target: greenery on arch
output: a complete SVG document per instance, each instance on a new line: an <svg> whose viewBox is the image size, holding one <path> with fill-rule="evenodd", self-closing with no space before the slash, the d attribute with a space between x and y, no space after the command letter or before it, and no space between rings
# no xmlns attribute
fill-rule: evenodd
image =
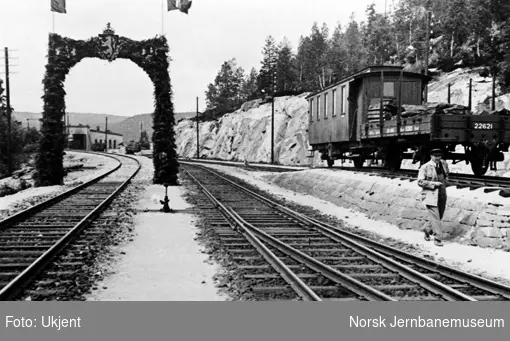
<svg viewBox="0 0 510 341"><path fill-rule="evenodd" d="M98 58L110 61L120 58L128 59L132 61L145 71L154 84L153 143L153 159L155 171L153 181L156 184L178 185L178 172L179 164L177 158L174 131L175 124L171 85L168 70L169 64L167 39L163 36L157 36L151 39L140 41L136 41L116 35L109 23L104 33L85 41L72 39L55 34L49 34L48 62L44 79L44 93L43 97L44 104L41 131L43 135L40 144L39 152L36 162L36 186L62 185L64 176L63 161L65 135L63 119L65 112L65 98L64 81L71 68L84 58Z"/></svg>

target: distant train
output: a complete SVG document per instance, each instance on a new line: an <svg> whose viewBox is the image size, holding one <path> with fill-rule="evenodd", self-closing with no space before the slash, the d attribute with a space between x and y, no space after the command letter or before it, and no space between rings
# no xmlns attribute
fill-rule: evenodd
<svg viewBox="0 0 510 341"><path fill-rule="evenodd" d="M125 150L126 154L134 154L140 152L142 148L141 149L141 144L138 142L132 140L128 143L127 144Z"/></svg>
<svg viewBox="0 0 510 341"><path fill-rule="evenodd" d="M495 169L496 162L504 160L503 152L508 150L510 143L510 116L500 115L473 115L467 107L442 103L424 103L424 92L431 77L423 74L403 71L403 67L393 66L373 66L363 70L308 96L309 106L309 141L313 152L318 151L331 168L336 160L352 160L355 167L362 167L367 160L382 160L384 167L393 170L400 170L402 159L412 159L413 163L429 161L428 150L441 147L445 154L445 159L449 159L456 163L462 161L470 163L474 174L479 175L485 174L490 166ZM463 145L465 153L454 153L457 145Z"/></svg>

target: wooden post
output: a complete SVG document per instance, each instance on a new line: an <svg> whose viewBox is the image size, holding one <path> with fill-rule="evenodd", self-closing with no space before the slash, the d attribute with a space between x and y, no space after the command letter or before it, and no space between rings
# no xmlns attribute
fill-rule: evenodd
<svg viewBox="0 0 510 341"><path fill-rule="evenodd" d="M196 125L197 135L197 159L199 159L199 104L198 100L199 102L198 96L196 99L196 121L197 127Z"/></svg>
<svg viewBox="0 0 510 341"><path fill-rule="evenodd" d="M472 109L472 80L470 77L469 86L469 97L468 108L470 112Z"/></svg>
<svg viewBox="0 0 510 341"><path fill-rule="evenodd" d="M107 131L108 123L108 119L106 116L105 121L105 151L106 153L108 148Z"/></svg>
<svg viewBox="0 0 510 341"><path fill-rule="evenodd" d="M495 102L496 96L495 89L496 77L495 73L493 73L493 77L492 92L492 111L495 111Z"/></svg>
<svg viewBox="0 0 510 341"><path fill-rule="evenodd" d="M398 99L397 104L397 136L400 136L401 122L401 107L403 102L402 98L403 90L403 69L401 69L400 76L400 82Z"/></svg>
<svg viewBox="0 0 510 341"><path fill-rule="evenodd" d="M383 136L383 105L384 87L384 76L382 68L381 70L381 78L380 97L380 133L381 139Z"/></svg>
<svg viewBox="0 0 510 341"><path fill-rule="evenodd" d="M5 61L6 83L6 93L7 115L7 125L8 129L7 136L7 145L8 167L8 174L12 176L13 168L12 162L11 145L11 116L10 93L9 70L9 62L8 49L9 48L5 47Z"/></svg>
<svg viewBox="0 0 510 341"><path fill-rule="evenodd" d="M425 66L425 75L428 75L429 53L430 47L430 25L431 13L429 10L426 14L426 45ZM424 91L424 102L427 103L428 99L428 85L426 85Z"/></svg>

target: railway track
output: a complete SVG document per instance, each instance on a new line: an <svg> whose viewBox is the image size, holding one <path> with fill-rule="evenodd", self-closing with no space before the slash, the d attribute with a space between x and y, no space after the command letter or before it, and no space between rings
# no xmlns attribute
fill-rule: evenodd
<svg viewBox="0 0 510 341"><path fill-rule="evenodd" d="M270 164L252 163L251 162L246 165L244 163L231 161L215 160L192 159L188 159L180 158L179 161L184 161L190 163L219 165L240 168L252 171L263 171L280 172L299 171L310 168L308 167L288 166L274 165Z"/></svg>
<svg viewBox="0 0 510 341"><path fill-rule="evenodd" d="M94 221L139 171L141 164L133 157L100 154L120 161L116 167L91 180L53 198L0 221L0 300L11 300L33 281L45 268L49 264L83 233L86 227L108 223ZM69 259L68 268L74 266L81 266L80 260L87 256L87 250L79 250L73 264L73 259ZM72 247L80 246L79 242Z"/></svg>
<svg viewBox="0 0 510 341"><path fill-rule="evenodd" d="M459 188L468 188L472 190L480 188L484 188L484 192L488 193L500 190L499 195L503 197L510 197L510 178L505 177L487 176L479 176L457 173L450 173L447 187L451 186L455 186ZM417 180L418 172L417 170L401 170L392 172L381 168L373 167L356 168L350 167L336 167L328 168L324 167L324 169L339 170L343 170L366 173L376 176L381 176L389 178L395 178L413 181Z"/></svg>
<svg viewBox="0 0 510 341"><path fill-rule="evenodd" d="M412 300L427 301L510 301L510 287L472 275L402 252L304 216L280 205L247 189L216 172L198 165L181 161L184 171L194 182L204 195L197 206L218 235L239 269L243 270L243 277L252 283L250 290L256 300L279 299L298 299L315 301L326 300L371 300L394 301Z"/></svg>
<svg viewBox="0 0 510 341"><path fill-rule="evenodd" d="M482 188L487 193L498 191L500 196L505 197L510 197L510 178L490 176L477 176L468 174L454 173L450 173L449 180L447 186L454 186L460 188L468 188L472 190ZM333 171L346 171L367 173L371 176L378 176L395 179L395 178L404 180L417 181L418 170L407 170L403 169L396 171L391 171L377 167L366 167L360 168L335 166L331 168L327 167L318 167L314 169L327 169ZM214 160L206 162L202 160L192 159L193 160L182 159L179 161L191 162L197 164L210 164L241 168L246 170L255 171L287 172L292 171L300 171L313 168L307 167L279 166L271 165L250 163L246 166L241 163Z"/></svg>

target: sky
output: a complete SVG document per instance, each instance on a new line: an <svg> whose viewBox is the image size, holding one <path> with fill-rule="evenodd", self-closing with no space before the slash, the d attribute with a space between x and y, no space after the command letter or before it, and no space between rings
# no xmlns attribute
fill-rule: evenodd
<svg viewBox="0 0 510 341"><path fill-rule="evenodd" d="M314 22L327 24L331 33L339 21L344 28L353 12L358 22L364 20L366 6L375 2L377 11L384 12L386 3L389 11L392 0L194 0L188 15L178 11L167 11L167 0L66 0L67 15L50 12L50 0L0 0L0 45L2 49L0 57L0 78L5 79L4 46L10 49L10 83L11 105L16 111L41 112L43 107L42 101L44 72L47 61L48 34L53 32L77 40L86 40L103 32L109 22L117 35L136 40L144 40L163 34L167 37L172 61L169 68L175 112L193 112L197 111L196 98L199 98L199 112L205 109L205 92L208 84L213 82L223 62L234 58L247 74L253 66L259 71L263 45L267 36L272 35L278 43L285 37L289 38L295 53L300 36L308 36ZM143 70L129 60L118 59L110 63L105 60L89 58L83 60L70 70L65 82L66 112L103 113L124 116L153 112L153 84Z"/></svg>

